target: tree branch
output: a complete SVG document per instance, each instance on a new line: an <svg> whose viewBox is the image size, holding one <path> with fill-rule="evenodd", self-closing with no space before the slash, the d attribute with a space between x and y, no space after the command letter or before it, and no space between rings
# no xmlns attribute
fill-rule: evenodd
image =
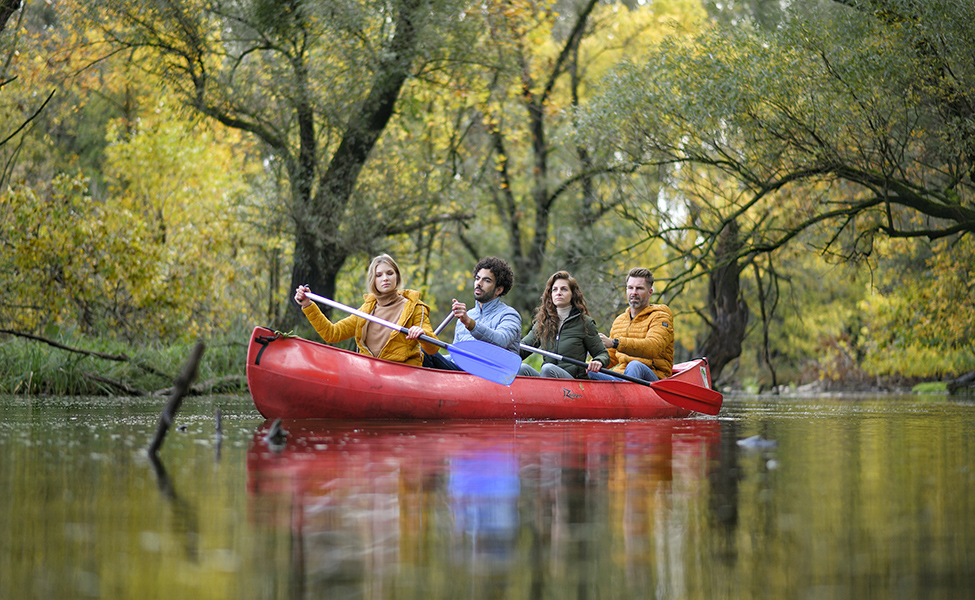
<svg viewBox="0 0 975 600"><path fill-rule="evenodd" d="M0 33L4 30L7 22L13 14L15 12L21 8L22 0L2 0L0 3Z"/></svg>
<svg viewBox="0 0 975 600"><path fill-rule="evenodd" d="M588 18L597 5L599 0L588 0L588 2L579 12L576 16L576 20L572 29L556 60L545 86L544 91L539 100L539 104L543 104L547 102L555 86L558 79L565 70L565 65L573 51L578 45L588 23Z"/></svg>
<svg viewBox="0 0 975 600"><path fill-rule="evenodd" d="M452 213L444 213L414 220L410 222L394 222L387 225L380 230L383 237L408 233L411 233L435 224L454 222L461 224L467 224L476 217L476 213L464 212L456 212Z"/></svg>
<svg viewBox="0 0 975 600"><path fill-rule="evenodd" d="M0 329L0 333L12 335L42 342L56 348L80 354L117 362L128 362L148 372L168 379L172 379L172 377L151 366L141 364L131 357L125 354L115 355L68 346L47 338L28 333L5 329Z"/></svg>
<svg viewBox="0 0 975 600"><path fill-rule="evenodd" d="M0 146L5 145L8 141L14 137L30 124L41 112L53 97L56 93L56 89L51 91L47 98L44 101L29 118L22 123L17 129L1 141L0 142Z"/></svg>

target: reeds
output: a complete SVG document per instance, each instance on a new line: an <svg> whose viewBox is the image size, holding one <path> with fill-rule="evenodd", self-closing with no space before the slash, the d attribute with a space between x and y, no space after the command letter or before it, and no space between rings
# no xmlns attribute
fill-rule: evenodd
<svg viewBox="0 0 975 600"><path fill-rule="evenodd" d="M9 335L0 335L0 394L51 395L55 396L88 395L146 395L170 388L196 341L167 344L155 342L140 346L133 346L123 341L102 337L75 336L69 333L60 335L53 341L78 351L59 348L38 340ZM206 349L199 366L198 383L225 378L221 393L246 392L244 381L247 334L226 334L222 337L205 340Z"/></svg>

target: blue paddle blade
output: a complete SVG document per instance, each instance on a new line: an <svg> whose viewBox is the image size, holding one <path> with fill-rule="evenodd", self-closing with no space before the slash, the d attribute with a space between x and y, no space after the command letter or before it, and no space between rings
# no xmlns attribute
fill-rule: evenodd
<svg viewBox="0 0 975 600"><path fill-rule="evenodd" d="M450 353L452 359L458 367L475 376L503 385L511 385L521 366L521 360L520 356L504 348L479 340L467 340L454 344L447 344L447 349Z"/></svg>

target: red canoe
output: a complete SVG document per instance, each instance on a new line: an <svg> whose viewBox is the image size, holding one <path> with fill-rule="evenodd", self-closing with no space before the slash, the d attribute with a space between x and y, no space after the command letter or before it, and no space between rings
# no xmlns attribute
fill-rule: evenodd
<svg viewBox="0 0 975 600"><path fill-rule="evenodd" d="M720 394L711 389L710 373L706 358L675 365L674 374L659 389L623 381L599 381L520 377L507 387L464 372L435 370L382 360L299 338L279 335L268 329L257 326L252 333L247 355L247 381L255 406L266 419L324 419L617 419L683 417L690 415L695 395L705 398L715 414L720 406Z"/></svg>

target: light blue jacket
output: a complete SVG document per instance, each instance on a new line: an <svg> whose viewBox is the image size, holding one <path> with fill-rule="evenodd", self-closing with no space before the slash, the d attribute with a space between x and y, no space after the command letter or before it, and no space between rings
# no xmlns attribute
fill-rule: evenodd
<svg viewBox="0 0 975 600"><path fill-rule="evenodd" d="M522 320L520 313L502 302L500 298L496 298L486 303L476 302L476 307L468 311L468 316L475 320L475 328L470 331L459 321L455 324L454 344L467 340L475 339L487 342L507 349L518 354L520 349Z"/></svg>

